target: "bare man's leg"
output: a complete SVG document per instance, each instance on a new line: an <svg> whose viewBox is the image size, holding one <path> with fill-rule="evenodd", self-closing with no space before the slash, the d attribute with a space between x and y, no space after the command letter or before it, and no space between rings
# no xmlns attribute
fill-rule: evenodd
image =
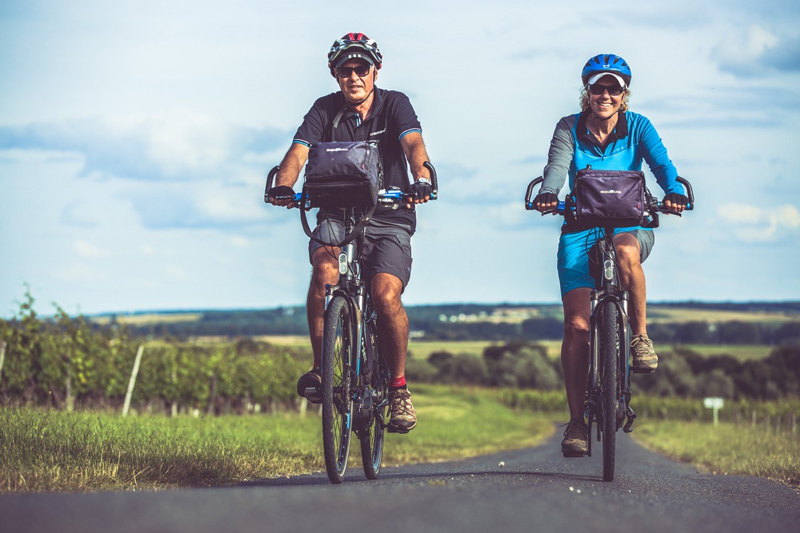
<svg viewBox="0 0 800 533"><path fill-rule="evenodd" d="M338 268L338 260L339 248L322 247L315 251L312 257L313 271L307 298L307 316L315 367L319 367L321 362L323 331L323 318L325 306L325 284L334 285L338 282L339 273Z"/></svg>
<svg viewBox="0 0 800 533"><path fill-rule="evenodd" d="M395 276L387 273L377 273L371 279L371 298L378 316L378 332L382 350L386 357L389 365L392 378L399 378L404 376L405 362L408 344L409 324L407 315L401 301L401 296L403 289L403 282Z"/></svg>

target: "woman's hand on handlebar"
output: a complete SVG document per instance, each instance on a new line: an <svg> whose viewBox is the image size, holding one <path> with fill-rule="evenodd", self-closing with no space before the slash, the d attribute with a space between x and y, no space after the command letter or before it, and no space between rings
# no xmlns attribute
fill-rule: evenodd
<svg viewBox="0 0 800 533"><path fill-rule="evenodd" d="M295 192L291 187L285 186L276 186L269 189L268 196L271 204L278 206L285 206L289 209L295 205Z"/></svg>
<svg viewBox="0 0 800 533"><path fill-rule="evenodd" d="M688 202L688 197L682 194L676 193L669 193L664 197L663 204L664 208L666 211L678 214L685 210Z"/></svg>
<svg viewBox="0 0 800 533"><path fill-rule="evenodd" d="M533 207L544 214L547 212L552 212L558 207L558 198L556 194L546 192L544 193L540 193L533 199Z"/></svg>

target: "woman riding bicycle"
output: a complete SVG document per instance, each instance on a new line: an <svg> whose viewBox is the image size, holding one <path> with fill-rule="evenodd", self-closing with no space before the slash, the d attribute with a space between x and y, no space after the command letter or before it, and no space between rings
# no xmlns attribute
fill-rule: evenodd
<svg viewBox="0 0 800 533"><path fill-rule="evenodd" d="M558 122L551 142L541 190L534 200L534 208L543 212L554 209L558 202L558 195L568 175L570 192L574 186L576 173L588 165L597 170L640 170L644 158L665 193L664 202L667 209L679 213L686 207L687 200L682 187L676 180L678 175L656 131L646 117L628 111L631 77L631 69L621 57L611 54L600 54L589 59L582 71L581 113L564 117ZM584 419L584 408L590 352L590 298L595 282L589 271L589 250L602 235L603 229L585 229L565 222L559 242L558 255L558 269L564 312L564 340L561 354L569 410L571 419L564 434L562 449L565 457L584 456L588 449L588 429ZM653 230L640 227L626 227L613 230L621 284L630 294L631 351L633 355L632 371L639 373L654 372L659 359L646 332L646 287L642 264L651 251L654 241Z"/></svg>

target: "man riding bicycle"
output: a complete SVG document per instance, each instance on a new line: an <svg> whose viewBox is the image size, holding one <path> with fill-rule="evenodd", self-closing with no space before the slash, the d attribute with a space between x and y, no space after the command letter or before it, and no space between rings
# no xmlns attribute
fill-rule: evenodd
<svg viewBox="0 0 800 533"><path fill-rule="evenodd" d="M542 186L533 203L536 209L543 212L552 210L557 206L559 193L568 175L570 190L574 188L576 172L589 166L597 170L640 170L644 158L666 195L663 202L667 209L679 213L685 209L687 201L681 185L676 181L678 175L656 131L646 117L627 111L631 76L630 66L620 57L612 54L601 54L590 59L584 67L581 76L583 87L580 113L562 118L557 125L551 142ZM558 255L558 269L564 312L564 340L561 353L569 409L571 418L562 440L562 451L565 457L580 457L588 452L588 430L584 417L584 401L586 393L590 354L590 296L596 282L590 273L590 249L602 235L602 229L588 229L565 223L559 242ZM615 228L614 239L621 283L630 296L631 351L633 355L632 371L639 373L654 372L658 363L658 358L646 330L646 288L642 263L650 253L654 242L653 230L640 227Z"/></svg>
<svg viewBox="0 0 800 533"><path fill-rule="evenodd" d="M420 124L407 96L400 92L381 89L375 86L383 57L375 41L360 33L349 33L334 42L328 54L328 67L341 90L318 99L306 115L276 175L275 186L268 192L271 204L291 206L294 185L308 157L310 145L322 142L377 141L382 160L385 188L396 187L411 196L403 206L378 206L366 230L361 259L364 279L368 280L372 301L377 314L379 339L391 373L389 400L390 419L388 431L404 433L414 428L417 420L404 372L409 330L408 319L401 301L401 295L410 279L412 263L411 240L416 224L415 204L427 202L433 193L429 170L423 164L429 160L422 137ZM318 404L319 394L306 395L306 391L319 389L326 285L336 285L339 276L338 263L339 247L325 246L311 239L309 246L309 256L313 269L307 300L307 315L314 360L312 369L300 378L297 385L298 394ZM319 209L314 237L326 242L338 242L345 236L342 210ZM408 183L407 162L415 179L414 183Z"/></svg>

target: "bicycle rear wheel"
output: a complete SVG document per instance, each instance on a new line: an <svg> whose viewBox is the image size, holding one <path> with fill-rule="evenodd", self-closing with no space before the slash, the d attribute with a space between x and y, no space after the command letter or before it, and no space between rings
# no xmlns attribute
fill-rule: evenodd
<svg viewBox="0 0 800 533"><path fill-rule="evenodd" d="M334 296L325 312L323 331L322 372L322 416L324 457L328 476L332 483L341 483L346 470L349 454L352 427L351 364L354 343L353 338L353 321L347 301L343 296Z"/></svg>
<svg viewBox="0 0 800 533"><path fill-rule="evenodd" d="M386 419L388 403L389 370L379 350L377 336L371 326L367 326L367 341L371 342L376 364L370 385L373 395L373 405L369 429L363 433L363 437L360 441L363 467L366 477L373 480L378 478L382 463Z"/></svg>
<svg viewBox="0 0 800 533"><path fill-rule="evenodd" d="M600 339L601 400L602 421L600 421L602 434L603 458L603 481L613 481L615 468L615 449L617 425L618 379L617 375L618 365L618 349L617 337L618 331L617 324L618 310L614 302L608 301L603 304L601 317L600 332Z"/></svg>

